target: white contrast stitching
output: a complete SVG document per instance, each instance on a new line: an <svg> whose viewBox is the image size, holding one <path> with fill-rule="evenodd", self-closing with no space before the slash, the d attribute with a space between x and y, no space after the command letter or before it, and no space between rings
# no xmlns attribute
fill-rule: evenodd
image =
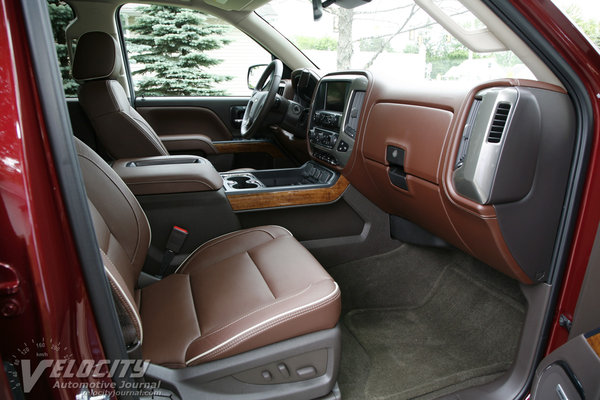
<svg viewBox="0 0 600 400"><path fill-rule="evenodd" d="M140 317L136 311L136 308L132 305L124 291L119 284L108 268L105 266L104 268L109 277L110 282L118 289L118 293L119 297L124 301L129 308L129 314L133 316L136 323L136 330L139 336L140 343L144 342L143 341L143 330L141 321ZM99 249L102 255L104 255L106 260L111 264L113 268L117 269L113 262L103 250Z"/></svg>
<svg viewBox="0 0 600 400"><path fill-rule="evenodd" d="M143 227L142 221L138 217L138 213L136 213L136 209L133 202L132 203L126 194L119 186L115 180L99 165L93 160L87 156L83 154L78 154L78 156L88 161L102 173L114 186L121 194L123 198L127 201L127 203L130 208L137 225L138 230L136 245L130 260L132 262L137 258L138 252L142 246L141 240ZM96 209L106 225L111 235L113 235L108 224L96 206L94 205ZM142 214L146 220L146 224L148 224L147 219L142 210ZM149 234L149 239L151 239L151 231ZM138 205L139 208L139 202Z"/></svg>
<svg viewBox="0 0 600 400"><path fill-rule="evenodd" d="M306 305L295 308L270 318L243 331L210 349L186 361L186 366L197 360L202 358L213 352L217 351L216 355L221 353L219 352L229 350L230 346L235 346L241 341L245 340L246 336L252 336L280 323L288 320L297 316L321 307L328 303L328 300L333 301L339 292L339 287L335 281L335 289L329 294L322 298ZM226 349L219 350L224 347Z"/></svg>
<svg viewBox="0 0 600 400"><path fill-rule="evenodd" d="M266 325L253 332L248 332L242 337L240 337L215 352L213 356L217 356L224 353L245 341L267 330L280 324L301 316L330 304L338 298L338 296L334 296L334 297L322 303L286 316L278 320L272 321Z"/></svg>
<svg viewBox="0 0 600 400"><path fill-rule="evenodd" d="M236 323L252 315L293 298L301 295L308 291L312 286L310 283L306 288L299 292L287 297L278 299L276 301L266 305L247 313L235 320L222 327L217 330L203 336L201 338L206 338L222 331Z"/></svg>

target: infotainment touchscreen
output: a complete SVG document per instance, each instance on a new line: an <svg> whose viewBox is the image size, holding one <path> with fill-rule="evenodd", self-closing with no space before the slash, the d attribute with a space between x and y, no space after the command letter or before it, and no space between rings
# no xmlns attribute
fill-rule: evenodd
<svg viewBox="0 0 600 400"><path fill-rule="evenodd" d="M333 81L327 83L327 88L326 101L325 110L330 111L343 112L344 104L348 82L337 82Z"/></svg>

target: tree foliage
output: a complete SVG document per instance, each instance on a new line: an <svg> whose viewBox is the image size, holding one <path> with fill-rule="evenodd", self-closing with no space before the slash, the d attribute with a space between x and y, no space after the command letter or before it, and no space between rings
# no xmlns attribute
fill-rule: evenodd
<svg viewBox="0 0 600 400"><path fill-rule="evenodd" d="M392 48L389 42L385 38L381 37L377 37L375 38L367 38L359 40L359 47L360 51L378 52L382 50L388 52L393 52Z"/></svg>
<svg viewBox="0 0 600 400"><path fill-rule="evenodd" d="M445 40L432 40L428 37L424 38L424 42L426 50L426 62L431 64L431 77L443 76L452 67L460 65L461 63L469 58L469 50L457 40L450 36L446 36Z"/></svg>
<svg viewBox="0 0 600 400"><path fill-rule="evenodd" d="M57 0L48 0L48 9L50 17L58 60L65 93L66 96L77 96L78 85L72 77L66 41L65 29L74 18L73 12L70 6L63 1Z"/></svg>
<svg viewBox="0 0 600 400"><path fill-rule="evenodd" d="M208 22L208 16L198 11L175 7L154 5L137 7L138 14L133 19L133 23L126 28L131 34L127 35L127 46L133 60L142 67L132 73L141 76L137 92L142 95L179 96L207 95L209 96L224 95L226 91L218 89L218 83L231 79L231 77L212 74L207 72L205 67L218 65L221 61L208 55L207 51L218 49L230 42L218 36L225 34L226 26Z"/></svg>
<svg viewBox="0 0 600 400"><path fill-rule="evenodd" d="M337 17L338 35L337 62L337 69L343 70L350 68L354 51L353 42L353 24L357 16L363 16L369 14L388 14L392 12L399 12L401 16L397 22L397 30L389 34L358 39L360 50L374 53L370 60L364 65L364 69L370 68L377 58L384 52L392 52L391 42L393 39L404 31L410 21L418 11L419 9L414 3L410 2L395 4L393 7L386 10L372 11L356 11L353 9L337 8L329 11Z"/></svg>
<svg viewBox="0 0 600 400"><path fill-rule="evenodd" d="M336 39L329 37L322 37L302 36L298 36L295 41L298 47L302 49L313 50L322 50L335 51L337 48L337 43Z"/></svg>
<svg viewBox="0 0 600 400"><path fill-rule="evenodd" d="M588 37L596 46L600 47L600 21L584 17L583 13L579 7L575 5L572 5L567 8L566 12L568 16L572 18L575 23Z"/></svg>

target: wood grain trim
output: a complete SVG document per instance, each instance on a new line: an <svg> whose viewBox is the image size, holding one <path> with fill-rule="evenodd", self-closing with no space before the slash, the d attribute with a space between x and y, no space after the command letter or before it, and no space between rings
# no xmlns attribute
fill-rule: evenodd
<svg viewBox="0 0 600 400"><path fill-rule="evenodd" d="M266 153L270 155L274 158L284 158L284 155L276 145L270 142L262 141L242 141L220 142L219 141L211 143L216 149L218 153L226 154L241 153Z"/></svg>
<svg viewBox="0 0 600 400"><path fill-rule="evenodd" d="M597 334L586 339L588 343L599 357L600 357L600 333Z"/></svg>
<svg viewBox="0 0 600 400"><path fill-rule="evenodd" d="M307 205L329 203L339 199L349 185L349 181L345 177L340 176L335 184L329 188L306 189L248 194L227 194L231 206L234 211L251 210L266 208Z"/></svg>

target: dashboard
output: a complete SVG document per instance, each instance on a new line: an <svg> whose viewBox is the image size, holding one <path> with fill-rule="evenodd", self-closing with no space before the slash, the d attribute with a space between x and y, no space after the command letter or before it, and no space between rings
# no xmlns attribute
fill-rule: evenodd
<svg viewBox="0 0 600 400"><path fill-rule="evenodd" d="M364 70L327 74L314 87L307 127L307 148L313 159L341 173L357 190L390 215L390 235L407 243L412 240L407 223L416 225L431 235L474 256L487 264L524 283L542 282L547 279L564 199L575 138L575 116L568 96L562 88L541 82L509 79L488 82L469 89L445 82L395 83Z"/></svg>

